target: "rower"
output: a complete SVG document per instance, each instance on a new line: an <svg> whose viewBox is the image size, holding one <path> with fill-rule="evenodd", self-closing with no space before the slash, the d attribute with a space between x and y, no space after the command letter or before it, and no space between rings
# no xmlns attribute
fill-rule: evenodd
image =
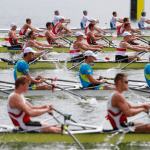
<svg viewBox="0 0 150 150"><path fill-rule="evenodd" d="M55 16L52 22L52 26L54 27L59 21L60 17L59 15L59 11L57 10L54 11ZM70 23L70 19L66 19L65 18L64 23L68 23L66 24Z"/></svg>
<svg viewBox="0 0 150 150"><path fill-rule="evenodd" d="M131 24L129 23L125 23L124 26L124 32L135 33L140 33L140 30L138 30L131 28ZM128 41L129 44L134 45L139 45L139 43L133 42L136 40L140 38L142 36L138 36L132 35L130 37L130 41Z"/></svg>
<svg viewBox="0 0 150 150"><path fill-rule="evenodd" d="M31 26L31 19L29 18L26 19L26 24L22 26L19 32L19 35L25 35L26 34L28 29L30 29L35 32L43 32L43 30L40 30L36 29Z"/></svg>
<svg viewBox="0 0 150 150"><path fill-rule="evenodd" d="M145 21L146 23L150 24L150 20L146 19L146 12L144 11L141 12L141 17L139 18L138 25L140 29L149 29L149 27L145 27L144 24Z"/></svg>
<svg viewBox="0 0 150 150"><path fill-rule="evenodd" d="M116 24L117 21L121 23L123 23L123 19L118 18L117 16L117 12L113 12L113 14L112 12L113 16L110 20L110 25L111 29L117 29Z"/></svg>
<svg viewBox="0 0 150 150"><path fill-rule="evenodd" d="M83 13L84 14L83 18L82 18L80 23L81 29L85 29L86 27L87 20L88 21L90 21L88 16L86 15L88 14L87 10L84 10Z"/></svg>
<svg viewBox="0 0 150 150"><path fill-rule="evenodd" d="M84 89L85 88L91 88L96 90L103 89L114 89L115 87L111 85L108 86L106 85L103 84L106 83L107 80L102 78L104 77L102 76L100 76L99 79L95 79L93 76L93 72L90 66L90 63L93 63L95 59L96 61L97 59L94 53L93 52L88 50L88 51L85 52L84 58L84 62L80 65L79 72L79 78L81 83Z"/></svg>
<svg viewBox="0 0 150 150"><path fill-rule="evenodd" d="M68 28L63 24L65 20L66 19L62 16L60 16L59 21L53 28L52 32L55 34L67 34L71 33L75 34L76 32Z"/></svg>
<svg viewBox="0 0 150 150"><path fill-rule="evenodd" d="M98 43L96 43L96 41L103 38L103 37L104 36L100 35L94 33L95 27L95 25L90 23L89 26L89 32L87 34L87 43L90 45L98 45Z"/></svg>
<svg viewBox="0 0 150 150"><path fill-rule="evenodd" d="M149 56L149 63L145 66L144 70L144 74L146 82L150 88L150 54Z"/></svg>
<svg viewBox="0 0 150 150"><path fill-rule="evenodd" d="M39 43L41 42L36 41L37 36L35 32L34 31L30 31L28 34L29 40L27 41L26 42L22 50L21 57L23 57L25 48L27 47L31 47L34 48L34 47L40 50L51 49L52 49L52 46L54 45ZM33 55L36 57L44 53L44 51L40 52L37 52ZM43 59L47 59L47 57L45 56L43 56Z"/></svg>
<svg viewBox="0 0 150 150"><path fill-rule="evenodd" d="M47 113L50 114L53 112L53 105L47 104L48 105L36 106L32 106L32 104L26 100L26 99L23 94L23 93L27 93L29 87L30 81L26 76L22 76L22 77L17 78L15 82L15 90L9 95L8 100L7 109L10 119L11 119L14 126L19 127L20 132L21 131L23 130L32 131L46 133L61 133L61 127L59 126L49 127L51 126L50 124L37 121L32 121L30 117L35 117L40 116ZM44 127L41 129L39 128Z"/></svg>
<svg viewBox="0 0 150 150"><path fill-rule="evenodd" d="M127 117L131 117L136 115L142 112L146 112L147 113L150 106L150 104L145 104L138 106L132 106L126 99L122 93L125 91L127 91L129 87L128 86L128 80L126 75L122 73L118 73L114 79L114 80L116 87L115 92L112 93L109 97L107 105L107 110L108 114L107 117L109 120L114 130L125 129L132 126L142 125L143 123L132 122L128 122ZM146 125L139 127L135 128L134 132L137 133L146 133L150 132L150 125Z"/></svg>
<svg viewBox="0 0 150 150"><path fill-rule="evenodd" d="M138 54L126 55L125 54L126 50L129 49L135 51L143 51L148 52L148 48L149 50L150 48L149 48L146 46L135 45L131 45L127 42L131 40L130 39L131 34L129 32L125 32L121 35L123 36L123 41L120 42L116 50L115 59L116 61L125 62L130 62L136 58L137 58L138 61L141 61L142 59L138 57Z"/></svg>
<svg viewBox="0 0 150 150"><path fill-rule="evenodd" d="M26 47L24 51L24 54L23 59L18 60L15 66L14 71L14 78L16 81L17 77L19 77L25 75L30 81L31 82L30 86L30 90L50 90L53 88L51 87L53 86L49 85L44 84L45 80L45 79L41 77L43 76L38 76L36 79L30 75L29 68L29 64L28 64L30 60L33 60L35 51L30 47Z"/></svg>
<svg viewBox="0 0 150 150"><path fill-rule="evenodd" d="M51 45L53 45L55 47L66 47L66 46L60 43L57 43L56 40L59 39L63 38L64 36L63 35L59 36L55 35L52 31L52 29L53 27L51 22L47 22L46 25L47 30L46 30L45 34L47 42Z"/></svg>
<svg viewBox="0 0 150 150"><path fill-rule="evenodd" d="M11 46L12 44L12 46L18 48L16 47L21 48L22 48L23 44L22 43L18 43L18 39L23 39L23 36L17 36L15 32L15 31L17 28L16 24L15 23L11 23L11 26L10 24L11 29L8 34L9 38L9 42Z"/></svg>
<svg viewBox="0 0 150 150"><path fill-rule="evenodd" d="M99 23L99 20L94 19L96 18L92 18L88 21L90 21L90 23L95 25L95 30L99 32L100 33L106 34L108 32L96 26L96 23ZM85 34L86 36L89 31L89 24L85 29Z"/></svg>
<svg viewBox="0 0 150 150"><path fill-rule="evenodd" d="M71 45L69 53L70 53L71 61L75 62L79 62L83 60L84 59L83 56L85 54L81 53L81 49L85 50L98 51L100 52L102 50L99 48L103 48L103 46L97 45L90 45L83 42L84 36L83 38L84 34L81 32L76 32L75 37L76 35L76 41Z"/></svg>

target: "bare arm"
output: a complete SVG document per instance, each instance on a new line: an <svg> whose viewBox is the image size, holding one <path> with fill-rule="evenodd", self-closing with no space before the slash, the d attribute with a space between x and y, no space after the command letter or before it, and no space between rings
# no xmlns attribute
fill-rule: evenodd
<svg viewBox="0 0 150 150"><path fill-rule="evenodd" d="M91 32L89 32L88 35L88 37L92 37L91 38L96 41L102 38L103 37L95 37L93 33Z"/></svg>
<svg viewBox="0 0 150 150"><path fill-rule="evenodd" d="M134 116L135 115L141 112L147 112L148 110L143 107L138 107L140 108L136 107L138 108L131 107L131 105L125 100L124 96L118 93L117 93L113 96L112 103L113 107L114 105L118 108L128 117Z"/></svg>
<svg viewBox="0 0 150 150"><path fill-rule="evenodd" d="M20 36L15 36L13 32L10 32L9 35L12 39L17 40L23 38Z"/></svg>
<svg viewBox="0 0 150 150"><path fill-rule="evenodd" d="M118 22L123 23L123 19L118 18Z"/></svg>
<svg viewBox="0 0 150 150"><path fill-rule="evenodd" d="M28 28L35 32L43 32L43 30L39 30L32 27L33 26L28 25Z"/></svg>
<svg viewBox="0 0 150 150"><path fill-rule="evenodd" d="M46 32L45 35L53 40L56 40L63 37L64 36L53 36L48 32Z"/></svg>
<svg viewBox="0 0 150 150"><path fill-rule="evenodd" d="M91 74L88 74L87 77L92 84L101 84L106 82L104 81L108 81L104 79L100 80L100 81L94 78L93 77Z"/></svg>

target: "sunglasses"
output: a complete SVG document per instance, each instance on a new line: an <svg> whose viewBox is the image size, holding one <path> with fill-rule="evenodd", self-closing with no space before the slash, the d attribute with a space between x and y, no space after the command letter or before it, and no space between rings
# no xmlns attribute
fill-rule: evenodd
<svg viewBox="0 0 150 150"><path fill-rule="evenodd" d="M126 81L124 81L124 83L128 84L128 80Z"/></svg>

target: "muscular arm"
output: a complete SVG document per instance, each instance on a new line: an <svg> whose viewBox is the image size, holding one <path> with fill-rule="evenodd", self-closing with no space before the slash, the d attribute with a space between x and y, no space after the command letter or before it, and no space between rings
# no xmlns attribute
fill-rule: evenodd
<svg viewBox="0 0 150 150"><path fill-rule="evenodd" d="M20 36L15 36L13 32L10 32L9 35L12 39L17 40L21 38Z"/></svg>
<svg viewBox="0 0 150 150"><path fill-rule="evenodd" d="M91 32L89 32L88 35L88 37L92 37L91 38L96 41L102 38L103 37L95 37L93 33Z"/></svg>
<svg viewBox="0 0 150 150"><path fill-rule="evenodd" d="M48 32L46 32L45 35L53 40L56 40L62 37L63 36L53 36Z"/></svg>
<svg viewBox="0 0 150 150"><path fill-rule="evenodd" d="M92 84L100 84L104 83L102 79L102 81L100 81L94 78L93 77L91 74L88 74L87 77Z"/></svg>
<svg viewBox="0 0 150 150"><path fill-rule="evenodd" d="M29 25L27 25L28 28L35 32L43 32L43 30L40 30L36 29Z"/></svg>
<svg viewBox="0 0 150 150"><path fill-rule="evenodd" d="M112 106L116 108L118 108L128 117L134 116L135 115L141 112L146 112L147 110L143 107L142 106L140 107L137 106L136 108L132 107L125 99L125 98L122 94L116 93L115 94L112 99Z"/></svg>
<svg viewBox="0 0 150 150"><path fill-rule="evenodd" d="M118 22L123 23L123 19L118 18Z"/></svg>
<svg viewBox="0 0 150 150"><path fill-rule="evenodd" d="M28 114L30 117L34 117L39 116L49 111L48 110L47 108L36 109L33 109L31 104L28 102L29 103L25 103L22 101L22 97L20 95L16 94L14 95L10 98L10 99L9 103L11 108L17 108Z"/></svg>
<svg viewBox="0 0 150 150"><path fill-rule="evenodd" d="M97 47L92 47L87 44L84 44L80 42L79 44L78 42L78 47L79 47L84 50L98 51L102 51Z"/></svg>

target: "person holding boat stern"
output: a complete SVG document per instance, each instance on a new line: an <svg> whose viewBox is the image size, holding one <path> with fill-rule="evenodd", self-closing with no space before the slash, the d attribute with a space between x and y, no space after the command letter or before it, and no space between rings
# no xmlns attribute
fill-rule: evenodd
<svg viewBox="0 0 150 150"><path fill-rule="evenodd" d="M135 45L131 45L127 42L131 40L131 34L129 32L125 32L121 35L123 36L123 41L121 41L116 49L115 59L118 63L118 61L123 62L128 62L126 63L130 62L136 58L137 58L138 61L141 61L142 59L138 57L138 54L126 55L125 54L126 50L129 49L135 51L143 51L148 52L148 49L150 49L146 46Z"/></svg>
<svg viewBox="0 0 150 150"><path fill-rule="evenodd" d="M30 75L29 68L29 64L28 64L30 60L33 60L35 51L30 47L26 47L24 51L24 54L23 59L21 59L18 61L17 62L14 69L14 80L15 80L19 77L24 75L29 79L31 83L29 87L31 87L28 89L33 90L50 90L53 88L51 87L53 86L49 85L44 84L44 83L46 79L42 78L42 76L38 76L36 79Z"/></svg>
<svg viewBox="0 0 150 150"><path fill-rule="evenodd" d="M107 110L108 114L106 118L110 121L111 124L113 129L115 130L124 129L124 128L127 129L127 127L134 126L136 126L141 125L140 127L136 127L134 131L136 133L150 133L150 125L144 125L143 123L132 122L128 122L127 117L135 116L136 115L142 112L146 112L147 113L150 106L150 104L145 104L138 106L133 106L127 101L122 93L125 91L127 91L129 87L128 86L128 80L126 75L122 73L118 73L114 79L114 80L116 87L115 92L112 93L109 97L107 105ZM143 124L143 127L142 125Z"/></svg>
<svg viewBox="0 0 150 150"><path fill-rule="evenodd" d="M107 80L102 78L104 77L102 76L100 76L99 79L95 79L93 76L93 72L90 66L90 63L93 63L95 59L96 61L97 59L94 53L93 52L88 50L88 51L85 52L84 57L84 62L80 65L79 72L79 78L81 83L83 87L83 88L87 88L91 89L91 88L96 90L103 89L113 89L116 87L112 85L106 86L108 85L104 85L104 82L105 84Z"/></svg>
<svg viewBox="0 0 150 150"><path fill-rule="evenodd" d="M7 108L9 116L11 119L13 124L17 127L22 131L22 130L38 132L47 133L61 133L61 127L59 126L55 126L49 127L51 126L50 124L36 121L32 121L30 117L35 117L40 116L46 113L51 114L53 110L53 105L47 104L48 105L38 106L32 106L31 103L28 102L24 96L23 93L27 93L29 87L30 81L26 76L20 76L22 77L18 77L15 82L15 90L9 95L8 100Z"/></svg>
<svg viewBox="0 0 150 150"><path fill-rule="evenodd" d="M17 36L15 32L15 31L17 28L16 24L15 23L11 23L10 27L11 29L8 34L9 40L10 45L17 48L22 48L23 44L22 43L18 43L18 39L23 39L24 36Z"/></svg>

